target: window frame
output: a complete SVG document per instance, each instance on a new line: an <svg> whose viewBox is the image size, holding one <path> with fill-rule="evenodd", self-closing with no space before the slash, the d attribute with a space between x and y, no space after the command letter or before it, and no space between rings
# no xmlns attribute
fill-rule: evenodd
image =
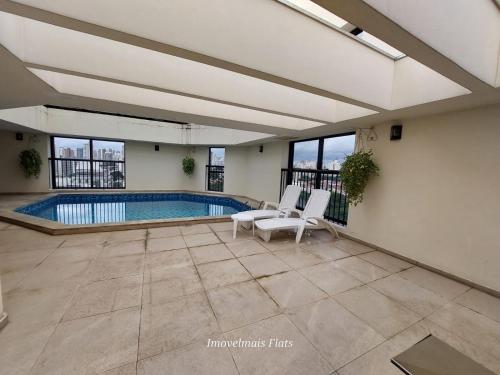
<svg viewBox="0 0 500 375"><path fill-rule="evenodd" d="M57 134L52 134L50 137L50 169L52 189L94 189L98 190L117 189L126 189L127 172L126 153L126 149L127 145L126 141L117 139L110 139L104 138L69 136ZM123 187L116 188L116 187L111 188L95 187L80 187L76 188L72 187L56 187L54 168L54 163L56 159L87 161L89 161L91 166L95 162L109 162L109 160L94 159L93 152L93 141L116 142L123 143L123 160L114 160L114 162L123 163L124 177L124 182ZM88 159L78 158L61 158L56 156L55 149L55 139L58 138L88 140L89 142L89 152L90 154Z"/></svg>
<svg viewBox="0 0 500 375"><path fill-rule="evenodd" d="M289 142L289 146L288 167L289 170L298 169L293 167L294 159L295 148L295 144L298 143L318 140L318 152L316 162L316 169L310 169L313 170L326 170L323 168L324 148L324 143L326 139L336 138L345 136L356 135L356 131L350 131L352 132L347 132L331 135L298 140L292 141Z"/></svg>

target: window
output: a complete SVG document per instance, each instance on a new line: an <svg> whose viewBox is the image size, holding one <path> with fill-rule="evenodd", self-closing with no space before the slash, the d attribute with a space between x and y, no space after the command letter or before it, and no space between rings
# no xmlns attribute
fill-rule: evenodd
<svg viewBox="0 0 500 375"><path fill-rule="evenodd" d="M313 140L309 141L296 142L294 145L293 164L293 168L302 169L318 169L318 158L319 144L319 140Z"/></svg>
<svg viewBox="0 0 500 375"><path fill-rule="evenodd" d="M326 138L324 140L323 157L323 161L322 165L323 169L332 170L339 170L342 165L344 161L346 156L350 154L354 151L355 143L355 134L345 136Z"/></svg>
<svg viewBox="0 0 500 375"><path fill-rule="evenodd" d="M209 152L209 165L214 166L224 166L225 152L225 148L217 147L210 147Z"/></svg>
<svg viewBox="0 0 500 375"><path fill-rule="evenodd" d="M350 154L354 151L355 143L355 133L348 133L304 141L290 142L290 151L289 168L300 169L308 169L339 170L344 161L346 156Z"/></svg>
<svg viewBox="0 0 500 375"><path fill-rule="evenodd" d="M103 140L76 138L52 137L51 142L51 168L52 186L57 189L72 188L97 188L101 189L114 188L125 188L125 142Z"/></svg>

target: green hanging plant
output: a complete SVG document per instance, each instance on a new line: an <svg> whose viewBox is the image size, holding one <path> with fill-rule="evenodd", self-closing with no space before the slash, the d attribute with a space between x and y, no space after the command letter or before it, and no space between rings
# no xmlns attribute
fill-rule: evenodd
<svg viewBox="0 0 500 375"><path fill-rule="evenodd" d="M192 157L188 155L182 161L182 165L184 173L189 176L193 174L195 166L195 161Z"/></svg>
<svg viewBox="0 0 500 375"><path fill-rule="evenodd" d="M379 168L372 159L373 153L370 149L370 151L359 151L347 156L340 170L339 175L346 192L349 203L355 206L363 200L363 193L368 182L371 176L378 175Z"/></svg>
<svg viewBox="0 0 500 375"><path fill-rule="evenodd" d="M24 172L26 178L29 178L33 176L37 178L39 177L41 170L42 160L40 155L38 151L34 149L30 149L20 152L19 158L20 164Z"/></svg>

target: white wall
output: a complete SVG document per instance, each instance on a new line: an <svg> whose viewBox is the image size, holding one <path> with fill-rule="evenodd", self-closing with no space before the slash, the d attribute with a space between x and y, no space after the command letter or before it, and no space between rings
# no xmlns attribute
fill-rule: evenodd
<svg viewBox="0 0 500 375"><path fill-rule="evenodd" d="M349 211L348 232L359 239L500 292L500 243L498 235L500 224L500 125L500 105L473 110L404 121L402 140L389 142L390 123L374 127L379 140L367 143L374 151L376 161L381 169L380 176L373 179L367 189L364 202Z"/></svg>
<svg viewBox="0 0 500 375"><path fill-rule="evenodd" d="M279 199L280 177L281 168L286 167L288 155L288 142L275 142L264 144L263 153L259 153L259 146L235 147L226 147L225 168L225 192L232 194L241 194L258 200L275 201Z"/></svg>
<svg viewBox="0 0 500 375"><path fill-rule="evenodd" d="M160 150L155 152L153 143L137 142L133 142L127 141L125 152L126 158L127 190L174 190L178 189L195 190L204 190L205 178L205 165L208 164L208 147L194 147L190 148L183 146L164 144L160 144ZM182 169L182 160L187 154L189 149L191 149L191 154L195 160L195 170L193 176L186 176Z"/></svg>
<svg viewBox="0 0 500 375"><path fill-rule="evenodd" d="M24 133L24 137L23 141L16 141L14 132L0 130L0 193L23 192L44 192L49 189L48 144L48 136L44 134ZM19 164L19 156L20 152L34 147L40 153L42 160L42 166L39 178L32 177L28 179L24 176L24 173Z"/></svg>

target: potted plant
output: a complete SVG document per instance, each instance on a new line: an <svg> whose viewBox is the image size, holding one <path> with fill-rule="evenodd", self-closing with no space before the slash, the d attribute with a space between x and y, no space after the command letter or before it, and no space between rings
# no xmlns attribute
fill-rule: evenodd
<svg viewBox="0 0 500 375"><path fill-rule="evenodd" d="M182 167L185 174L189 176L193 174L195 166L195 160L189 155L182 160Z"/></svg>
<svg viewBox="0 0 500 375"><path fill-rule="evenodd" d="M370 177L374 175L378 175L379 168L374 162L372 158L374 152L361 150L347 156L340 170L339 175L346 192L348 201L351 204L355 206L363 200L363 194Z"/></svg>
<svg viewBox="0 0 500 375"><path fill-rule="evenodd" d="M26 178L29 178L33 176L37 178L39 177L41 170L42 160L40 155L38 151L34 149L29 149L21 152L19 156L20 165L24 172Z"/></svg>

